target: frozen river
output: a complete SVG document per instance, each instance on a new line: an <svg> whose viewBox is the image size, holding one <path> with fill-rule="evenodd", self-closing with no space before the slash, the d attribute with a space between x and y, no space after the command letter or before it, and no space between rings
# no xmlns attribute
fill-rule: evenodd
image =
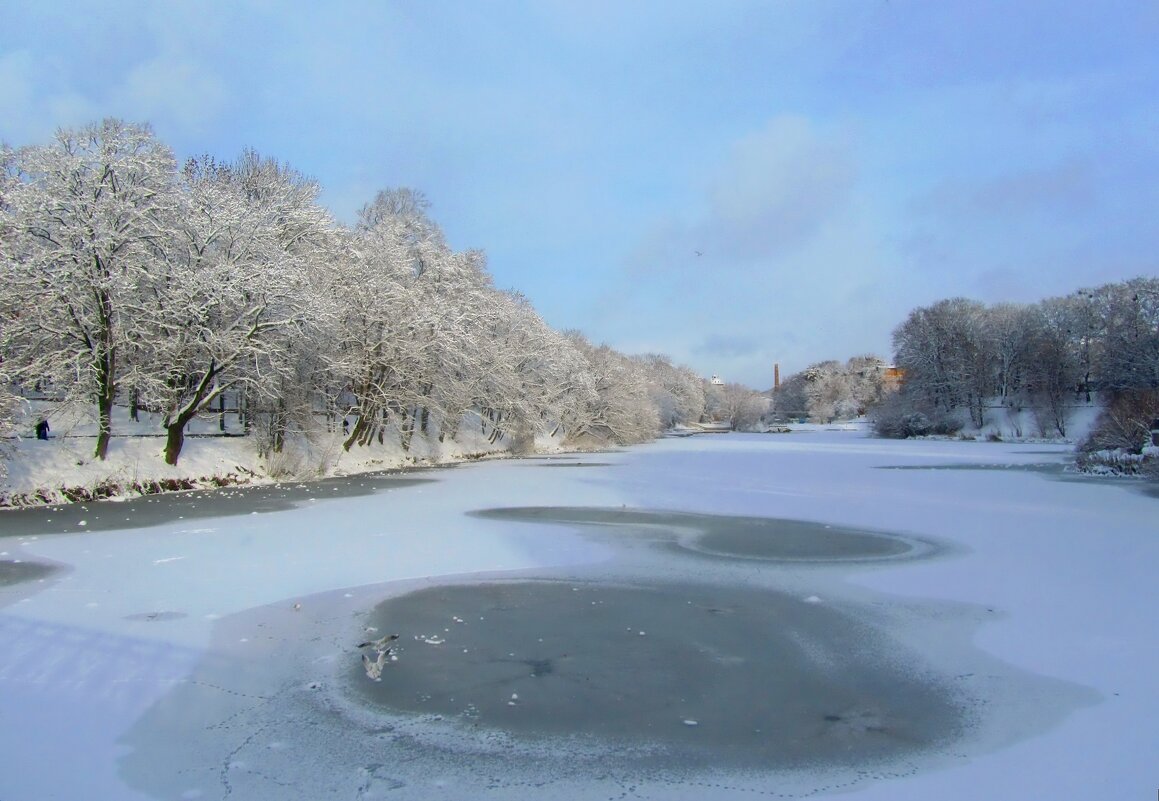
<svg viewBox="0 0 1159 801"><path fill-rule="evenodd" d="M1159 751L1159 650L1154 633L1159 503L1138 484L1080 480L1064 472L1065 448L994 443L877 441L846 430L777 435L732 435L674 439L615 453L471 464L452 469L0 515L0 801L53 799L706 798L854 796L861 799L1104 798L1152 797Z"/></svg>

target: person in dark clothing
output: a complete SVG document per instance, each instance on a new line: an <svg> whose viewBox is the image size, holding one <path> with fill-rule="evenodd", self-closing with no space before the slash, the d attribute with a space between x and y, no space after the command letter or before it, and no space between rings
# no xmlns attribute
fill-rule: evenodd
<svg viewBox="0 0 1159 801"><path fill-rule="evenodd" d="M36 433L36 438L40 440L47 440L50 429L46 418L41 418L36 425L35 429Z"/></svg>

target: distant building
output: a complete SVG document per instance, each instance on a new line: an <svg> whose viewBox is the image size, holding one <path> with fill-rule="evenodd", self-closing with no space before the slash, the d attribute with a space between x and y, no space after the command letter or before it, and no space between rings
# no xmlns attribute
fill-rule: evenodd
<svg viewBox="0 0 1159 801"><path fill-rule="evenodd" d="M892 389L898 389L904 380L905 369L892 365L884 365L883 370L883 381L884 385Z"/></svg>
<svg viewBox="0 0 1159 801"><path fill-rule="evenodd" d="M890 389L895 389L899 388L904 379L904 369L892 364L888 363L878 358L869 368L858 372L865 377L869 377L873 373L879 375L884 386Z"/></svg>
<svg viewBox="0 0 1159 801"><path fill-rule="evenodd" d="M724 382L717 374L713 374L710 380L710 384L717 386L723 386Z"/></svg>

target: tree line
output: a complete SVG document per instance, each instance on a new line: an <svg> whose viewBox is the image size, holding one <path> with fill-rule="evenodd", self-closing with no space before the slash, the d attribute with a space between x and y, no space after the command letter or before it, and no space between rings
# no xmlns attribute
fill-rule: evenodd
<svg viewBox="0 0 1159 801"><path fill-rule="evenodd" d="M703 380L660 355L630 356L547 325L523 296L493 286L482 250L453 251L421 194L409 189L384 190L361 209L353 226L340 225L318 204L319 186L292 167L249 150L231 162L203 155L181 164L147 126L112 119L77 129L61 129L50 144L0 149L0 406L10 420L13 393L46 386L61 403L92 408L98 425L95 457L107 456L115 403L159 414L166 434L165 460L176 465L189 421L231 393L272 452L280 449L289 433L313 431L319 420L346 421L345 449L396 438L405 450L415 435L453 437L463 424L477 425L493 442L506 437L515 448L541 432L624 443L646 440L668 425L698 421L706 408Z"/></svg>
<svg viewBox="0 0 1159 801"><path fill-rule="evenodd" d="M891 376L891 370L884 360L874 355L864 355L851 358L844 363L834 360L816 362L800 372L788 376L782 384L774 389L772 408L767 416L773 422L804 418L812 422L823 423L860 417L878 405L895 383Z"/></svg>
<svg viewBox="0 0 1159 801"><path fill-rule="evenodd" d="M1138 277L1028 304L1001 303L992 305L962 298L947 299L913 310L893 333L894 365L872 355L854 357L843 363L834 360L820 361L789 377L773 393L773 406L765 421L805 418L818 423L869 415L878 434L893 437L955 433L968 424L978 429L1007 418L1010 412L1031 411L1042 436L1066 436L1074 408L1099 404L1103 417L1083 446L1084 450L1108 448L1138 449L1159 416L1159 278Z"/></svg>
<svg viewBox="0 0 1159 801"><path fill-rule="evenodd" d="M998 409L1032 409L1042 432L1066 436L1069 413L1074 406L1133 393L1151 393L1159 387L1159 278L1139 277L1029 304L986 304L961 298L948 299L914 310L892 335L896 364L905 374L901 391L876 414L880 433L903 435L960 426L963 417L980 429Z"/></svg>

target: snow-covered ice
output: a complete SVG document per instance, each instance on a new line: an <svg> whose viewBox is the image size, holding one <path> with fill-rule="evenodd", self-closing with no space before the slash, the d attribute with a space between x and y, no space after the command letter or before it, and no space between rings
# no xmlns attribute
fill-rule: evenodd
<svg viewBox="0 0 1159 801"><path fill-rule="evenodd" d="M4 561L49 564L57 571L0 587L0 799L311 798L323 786L343 797L454 798L603 798L629 789L641 798L726 798L758 790L877 799L1151 798L1159 744L1159 684L1152 669L1159 659L1152 614L1159 608L1157 502L1135 484L1077 479L1055 468L1067 458L1062 446L936 441L896 442L867 439L854 430L780 435L719 435L669 440L606 455L582 470L548 469L538 460L480 463L430 474L436 482L354 497L328 498L257 514L170 522L143 528L6 537ZM856 606L945 673L972 647L974 663L1006 667L962 681L1006 706L978 713L1003 725L932 759L849 777L675 773L540 775L535 761L514 762L501 781L489 772L511 753L504 732L481 728L462 741L431 739L432 721L381 718L355 708L341 690L348 665L362 672L359 649L374 605L410 591L491 578L573 574L587 578L642 565L660 548L657 539L618 543L615 532L467 516L477 510L545 506L616 508L795 519L898 534L947 546L932 558L828 567L805 565L776 567L792 597L821 613ZM484 614L456 607L441 629L422 632L440 645L402 639L406 649L452 649ZM340 751L321 735L339 719L364 739ZM534 696L507 691L494 703L521 716L534 709ZM417 762L392 764L394 743L407 739L425 744ZM711 725L676 712L673 722L687 736L711 736ZM1008 671L1017 687L1038 688L1036 697L1013 698L999 685ZM628 621L633 640L651 646L661 633ZM305 763L318 784L282 786ZM743 568L763 582L773 569L754 562ZM389 681L393 664L383 658L379 686ZM675 551L658 569L679 573Z"/></svg>

